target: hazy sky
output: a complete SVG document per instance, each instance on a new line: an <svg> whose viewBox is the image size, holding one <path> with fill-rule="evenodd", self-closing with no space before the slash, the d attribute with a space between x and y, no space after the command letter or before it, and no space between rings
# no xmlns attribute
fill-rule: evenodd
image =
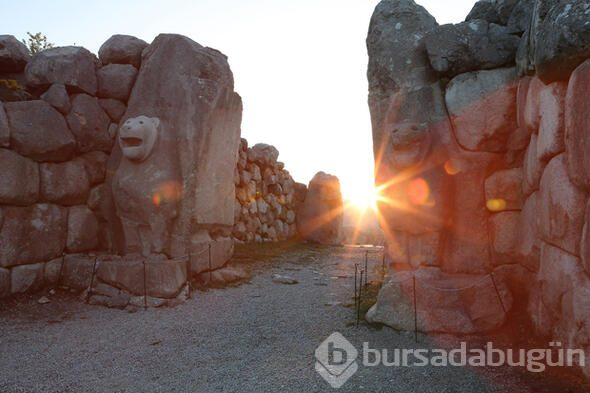
<svg viewBox="0 0 590 393"><path fill-rule="evenodd" d="M280 158L297 181L307 183L317 171L322 170L339 176L345 197L360 198L372 185L372 145L367 95L365 39L371 14L379 0L203 0L81 1L75 0L29 1L0 0L4 14L1 34L11 34L23 39L28 31L41 31L56 45L81 45L96 53L101 44L113 34L130 34L150 42L158 33L177 33L185 35L204 45L219 49L227 55L236 81L236 89L244 100L242 134L251 144L262 142L275 145L280 150ZM472 7L474 0L417 0L442 23L462 21Z"/></svg>

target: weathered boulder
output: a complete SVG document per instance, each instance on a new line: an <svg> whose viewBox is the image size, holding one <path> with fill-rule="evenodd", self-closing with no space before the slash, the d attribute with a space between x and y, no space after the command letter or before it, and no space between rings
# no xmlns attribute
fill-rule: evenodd
<svg viewBox="0 0 590 393"><path fill-rule="evenodd" d="M91 285L92 278L96 263L97 257L93 256L78 254L69 254L64 256L64 264L63 264L61 281L62 285L78 290L83 290L87 288Z"/></svg>
<svg viewBox="0 0 590 393"><path fill-rule="evenodd" d="M565 140L569 175L574 184L586 190L590 190L590 156L587 151L590 151L590 119L590 101L587 94L590 90L590 59L575 70L571 77L568 88L565 104Z"/></svg>
<svg viewBox="0 0 590 393"><path fill-rule="evenodd" d="M340 189L340 183L337 177L329 175L323 172L318 172L310 182L305 200L299 212L297 223L298 232L303 239L323 244L338 244L342 242L343 208L342 196Z"/></svg>
<svg viewBox="0 0 590 393"><path fill-rule="evenodd" d="M17 73L22 71L31 58L30 54L26 46L12 35L0 35L0 73Z"/></svg>
<svg viewBox="0 0 590 393"><path fill-rule="evenodd" d="M130 94L138 72L134 66L127 64L109 64L99 69L97 74L98 84L98 91L97 95L102 98L108 98L115 99L126 102Z"/></svg>
<svg viewBox="0 0 590 393"><path fill-rule="evenodd" d="M66 89L64 85L60 83L56 83L51 85L51 86L45 93L41 95L41 99L42 99L48 103L60 112L65 115L70 112L71 106L69 96Z"/></svg>
<svg viewBox="0 0 590 393"><path fill-rule="evenodd" d="M454 25L443 25L436 28L426 36L425 43L430 63L435 70L446 77L453 77L460 74L473 71L497 68L514 64L515 55L520 41L519 37L512 35L507 28L481 20L474 20Z"/></svg>
<svg viewBox="0 0 590 393"><path fill-rule="evenodd" d="M534 8L534 0L518 0L517 4L513 8L507 23L508 30L511 34L515 34L522 35L527 29L530 23L532 16Z"/></svg>
<svg viewBox="0 0 590 393"><path fill-rule="evenodd" d="M71 253L77 253L86 252L94 250L98 247L98 233L99 225L95 215L87 206L73 206L68 209L68 222L66 250Z"/></svg>
<svg viewBox="0 0 590 393"><path fill-rule="evenodd" d="M110 119L100 106L97 99L86 94L76 94L72 100L72 107L70 112L66 118L71 130L75 137L80 152L88 152L96 150L102 151L110 153L113 145L113 140L108 130L110 123Z"/></svg>
<svg viewBox="0 0 590 393"><path fill-rule="evenodd" d="M58 258L48 262L44 264L44 282L48 285L54 285L58 283L61 277L62 270L62 266L65 258Z"/></svg>
<svg viewBox="0 0 590 393"><path fill-rule="evenodd" d="M76 158L76 161L81 161L83 164L87 174L90 186L93 186L100 183L104 182L106 175L106 165L108 160L108 156L103 152L97 151L86 153Z"/></svg>
<svg viewBox="0 0 590 393"><path fill-rule="evenodd" d="M28 84L33 87L44 88L55 83L60 83L75 92L83 92L91 95L95 95L97 88L96 70L97 60L95 56L85 48L73 46L66 46L47 49L37 53L26 66L25 73Z"/></svg>
<svg viewBox="0 0 590 393"><path fill-rule="evenodd" d="M279 154L278 150L273 146L265 144L260 143L255 145L250 149L248 151L248 161L255 163L262 167L271 166L276 163L278 158Z"/></svg>
<svg viewBox="0 0 590 393"><path fill-rule="evenodd" d="M190 255L191 263L191 274L194 275L204 272L218 269L224 266L229 260L233 254L234 246L232 239L228 238L223 238L213 239L204 231L200 231L192 236L191 241Z"/></svg>
<svg viewBox="0 0 590 393"><path fill-rule="evenodd" d="M587 198L584 193L571 182L567 174L565 153L552 158L542 176L539 195L538 210L540 217L539 224L540 234L543 240L574 255L579 255L579 247L584 221L584 216Z"/></svg>
<svg viewBox="0 0 590 393"><path fill-rule="evenodd" d="M537 154L540 161L547 162L553 157L565 150L565 129L564 120L565 104L564 104L567 87L566 83L555 82L543 88L539 100L539 107L540 123L537 144Z"/></svg>
<svg viewBox="0 0 590 393"><path fill-rule="evenodd" d="M501 295L499 299L490 275L448 275L435 268L422 268L415 272L416 288L417 320L418 330L426 333L433 332L459 334L467 334L492 331L502 326L512 305L512 295L504 282L496 277L496 284ZM411 272L397 272L384 286L378 296L377 302L369 311L366 317L369 322L381 323L400 330L414 330L413 281Z"/></svg>
<svg viewBox="0 0 590 393"><path fill-rule="evenodd" d="M450 82L446 94L446 102L458 141L465 149L472 150L498 152L510 149L517 150L525 146L513 146L509 145L510 137L517 129L515 104L517 87L515 68L481 71L459 75Z"/></svg>
<svg viewBox="0 0 590 393"><path fill-rule="evenodd" d="M191 231L200 226L226 226L230 232L234 218L234 172L240 140L241 98L233 90L233 77L225 56L216 50L204 47L186 37L176 35L164 34L157 37L143 53L141 68L129 99L128 108L123 120L144 118L159 119L157 137L151 145L153 149L146 149L145 140L141 140L138 151L152 151L151 157L161 157L167 160L160 163L168 172L169 164L176 162L178 173L174 183L168 183L171 201L178 203L175 216L168 216L166 231L158 233L169 233L168 238L159 240L164 244L171 243L165 248L170 257L182 257L187 256ZM151 176L150 167L159 168L158 162L150 164L148 156L134 164L116 148L109 165L122 176L130 176L133 171L139 176ZM149 204L153 206L152 196L144 194L139 201L130 197L130 203L135 205L134 209L143 209ZM137 137L131 135L122 137L119 133L119 145L125 148L131 147ZM109 221L117 222L118 218L114 215Z"/></svg>
<svg viewBox="0 0 590 393"><path fill-rule="evenodd" d="M67 209L55 205L43 204L37 204L29 207L2 207L2 216L0 232L0 266L7 267L51 260L62 254L65 247L67 228Z"/></svg>
<svg viewBox="0 0 590 393"><path fill-rule="evenodd" d="M39 194L39 165L35 162L18 154L11 150L5 149L0 149L0 168L2 168L2 175L0 178L0 204L21 205L28 205L37 201Z"/></svg>
<svg viewBox="0 0 590 393"><path fill-rule="evenodd" d="M11 269L11 291L13 294L34 291L40 289L44 283L44 264L41 263L17 266L16 266Z"/></svg>
<svg viewBox="0 0 590 393"><path fill-rule="evenodd" d="M519 263L531 271L538 271L539 266L540 246L538 223L539 217L537 205L538 201L538 193L536 192L527 198L520 215L520 219L517 242L518 248L518 252L522 257Z"/></svg>
<svg viewBox="0 0 590 393"><path fill-rule="evenodd" d="M523 120L521 127L529 129L532 133L537 133L540 126L541 117L540 106L541 95L545 87L542 81L536 77L530 78L530 82L526 94L525 104L518 109L523 111L521 116Z"/></svg>
<svg viewBox="0 0 590 393"><path fill-rule="evenodd" d="M10 144L10 132L7 115L2 102L0 102L0 147L8 147Z"/></svg>
<svg viewBox="0 0 590 393"><path fill-rule="evenodd" d="M521 168L516 168L512 169L506 170L496 172L485 180L485 187L486 203L495 200L504 202L501 210L520 210L522 207L524 198L522 192L523 173Z"/></svg>
<svg viewBox="0 0 590 393"><path fill-rule="evenodd" d="M118 100L112 99L99 99L99 104L101 107L107 114L113 122L118 123L124 114L126 110L126 104Z"/></svg>
<svg viewBox="0 0 590 393"><path fill-rule="evenodd" d="M482 19L487 21L490 23L495 23L505 25L508 23L515 9L520 2L517 0L481 0L476 2L465 20L468 21Z"/></svg>
<svg viewBox="0 0 590 393"><path fill-rule="evenodd" d="M74 138L61 114L42 99L33 101L9 102L4 104L8 118L10 128L11 148L20 154L38 161L49 161L58 162L65 161L71 158L75 150L76 144Z"/></svg>
<svg viewBox="0 0 590 393"><path fill-rule="evenodd" d="M130 64L137 68L140 68L142 52L148 45L145 41L129 35L112 35L100 48L98 54L101 61L105 65L113 63L118 64Z"/></svg>
<svg viewBox="0 0 590 393"><path fill-rule="evenodd" d="M146 259L142 258L138 259L130 256L128 258L106 257L100 257L97 264L96 275L97 279L116 288L122 289L133 295L138 295L142 296L145 294L152 297L163 298L175 298L186 284L187 280L186 260L168 260L162 257L153 256Z"/></svg>
<svg viewBox="0 0 590 393"><path fill-rule="evenodd" d="M40 201L55 203L68 206L86 203L90 188L90 182L84 164L80 159L59 164L47 163L40 165Z"/></svg>
<svg viewBox="0 0 590 393"><path fill-rule="evenodd" d="M588 21L590 13L590 4L585 0L550 2L551 7L537 30L536 44L534 55L536 72L540 79L546 83L550 83L557 80L567 80L572 71L580 64L590 56L590 25Z"/></svg>
<svg viewBox="0 0 590 393"><path fill-rule="evenodd" d="M496 266L507 264L512 264L520 262L520 257L518 245L520 217L520 212L509 211L493 214L489 221L489 230L491 239L492 263Z"/></svg>

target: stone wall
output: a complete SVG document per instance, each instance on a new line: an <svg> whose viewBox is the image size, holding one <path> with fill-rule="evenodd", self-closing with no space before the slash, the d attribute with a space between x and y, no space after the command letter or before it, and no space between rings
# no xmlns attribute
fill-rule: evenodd
<svg viewBox="0 0 590 393"><path fill-rule="evenodd" d="M4 170L0 180L0 298L58 283L80 290L91 287L93 303L121 306L147 301L153 306L184 297L188 278L222 267L234 252L232 238L234 189L233 176L240 136L241 98L233 90L233 77L225 55L179 35L160 35L150 44L131 36L114 35L101 46L98 57L81 47L59 47L45 50L31 57L26 47L12 36L0 36L0 162ZM148 288L142 286L147 271Z"/></svg>
<svg viewBox="0 0 590 393"><path fill-rule="evenodd" d="M305 198L307 188L304 184L296 183L284 167L284 163L278 161L279 152L275 147L264 144L258 144L248 148L248 141L242 138L238 153L238 161L234 177L236 189L233 236L238 242L262 242L286 240L297 236L296 217L299 207Z"/></svg>
<svg viewBox="0 0 590 393"><path fill-rule="evenodd" d="M528 313L538 333L571 348L580 348L590 354L589 309L590 275L590 224L589 105L587 95L590 90L590 7L586 1L479 1L464 23L440 26L427 11L410 0L383 0L376 8L368 35L370 102L376 163L376 179L388 201L380 203L391 266L390 278L367 318L401 328L413 328L412 308L407 307L412 277L416 277L418 296L418 322L420 330L462 333L484 332L498 328L511 316L511 308Z"/></svg>

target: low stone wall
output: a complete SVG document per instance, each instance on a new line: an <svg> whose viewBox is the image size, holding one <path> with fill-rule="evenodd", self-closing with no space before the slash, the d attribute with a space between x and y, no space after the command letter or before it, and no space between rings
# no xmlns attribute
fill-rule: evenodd
<svg viewBox="0 0 590 393"><path fill-rule="evenodd" d="M289 173L284 167L284 163L278 161L279 152L275 147L264 144L257 144L249 149L247 140L242 139L238 153L238 162L235 173L236 197L235 204L233 237L240 242L261 242L286 240L297 236L296 218L299 207L305 198L307 186L295 182Z"/></svg>

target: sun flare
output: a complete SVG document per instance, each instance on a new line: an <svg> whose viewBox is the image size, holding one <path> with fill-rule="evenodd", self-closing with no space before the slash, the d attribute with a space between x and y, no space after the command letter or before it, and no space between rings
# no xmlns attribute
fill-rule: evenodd
<svg viewBox="0 0 590 393"><path fill-rule="evenodd" d="M346 196L351 206L361 210L369 210L377 211L377 202L379 198L379 193L377 189L371 186L366 187L360 187L350 190L349 191Z"/></svg>

